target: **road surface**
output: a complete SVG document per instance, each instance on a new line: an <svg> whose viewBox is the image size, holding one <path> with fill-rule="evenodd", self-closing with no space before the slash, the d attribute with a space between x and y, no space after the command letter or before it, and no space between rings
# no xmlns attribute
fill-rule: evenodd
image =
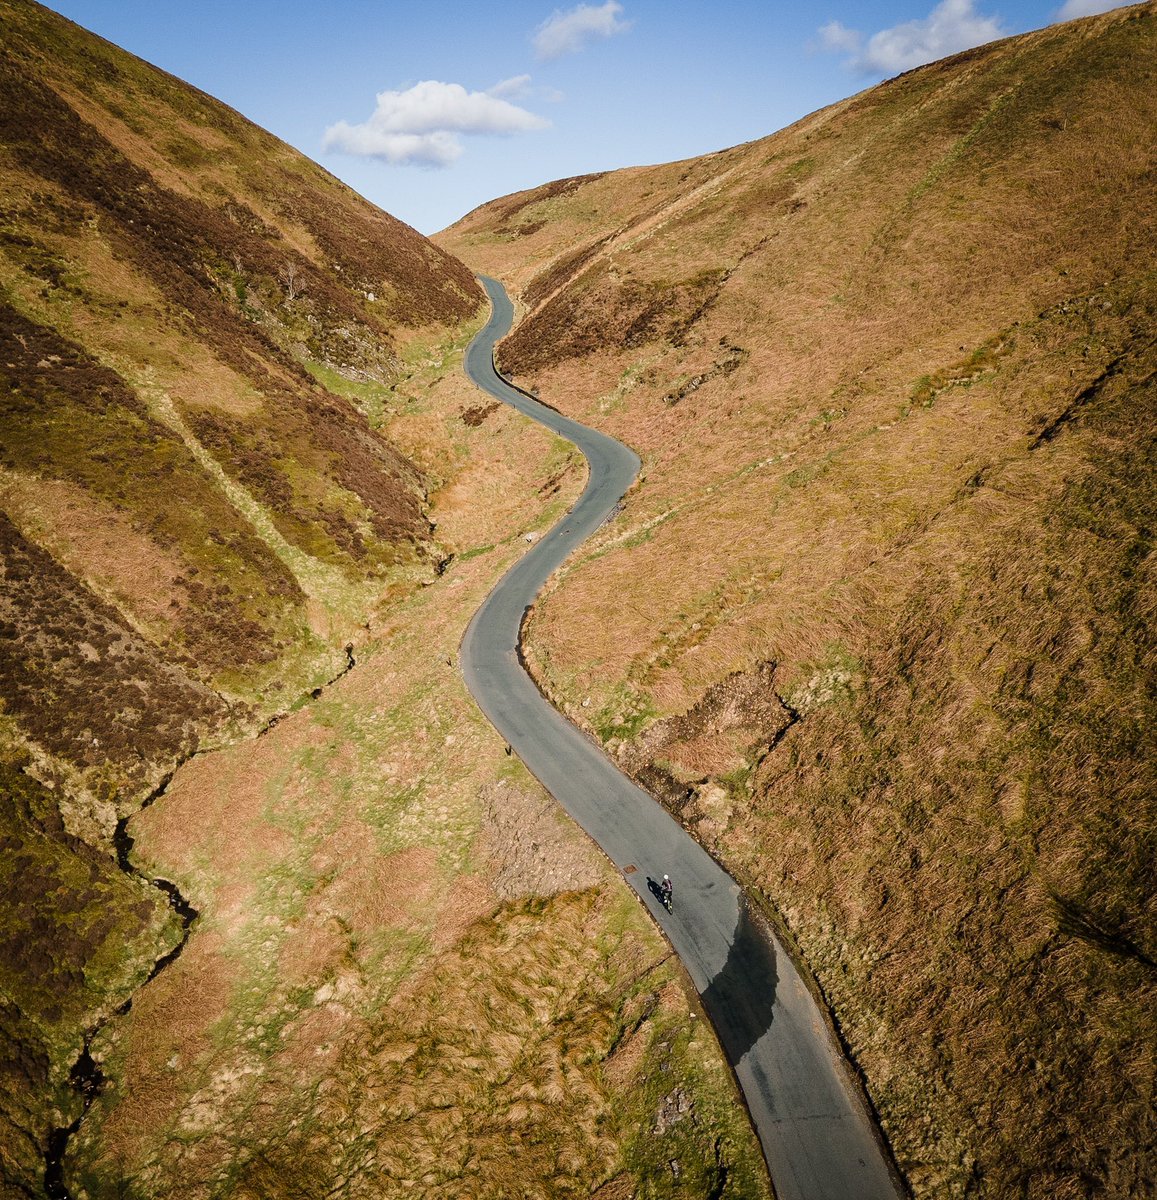
<svg viewBox="0 0 1157 1200"><path fill-rule="evenodd" d="M460 647L464 678L475 700L530 770L613 861L664 930L699 993L745 1096L779 1200L893 1200L902 1195L847 1067L812 996L778 941L751 917L739 886L651 796L625 777L589 739L546 702L519 662L517 643L523 615L551 573L609 515L638 473L638 456L617 441L566 418L507 385L493 370L493 346L513 322L512 306L500 283L481 277L492 304L492 318L466 351L465 370L475 385L576 444L590 462L588 487L568 514L510 569L475 615ZM673 913L668 914L648 885L667 872L675 883Z"/></svg>

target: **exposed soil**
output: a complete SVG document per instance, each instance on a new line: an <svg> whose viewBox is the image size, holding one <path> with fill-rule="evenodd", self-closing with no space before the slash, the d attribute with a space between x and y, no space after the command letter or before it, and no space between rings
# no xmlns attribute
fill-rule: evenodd
<svg viewBox="0 0 1157 1200"><path fill-rule="evenodd" d="M682 823L709 845L726 824L731 810L726 792L716 781L743 775L775 748L800 715L776 692L776 663L764 663L749 672L737 672L711 687L688 713L653 721L636 740L611 742L621 766L679 817Z"/></svg>

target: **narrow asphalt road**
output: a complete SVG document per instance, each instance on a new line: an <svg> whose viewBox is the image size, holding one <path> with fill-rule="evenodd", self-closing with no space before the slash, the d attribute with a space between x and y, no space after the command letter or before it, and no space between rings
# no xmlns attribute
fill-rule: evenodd
<svg viewBox="0 0 1157 1200"><path fill-rule="evenodd" d="M741 1086L765 1154L778 1200L894 1200L901 1195L850 1074L813 998L778 941L751 917L739 886L655 800L618 771L598 747L547 703L519 662L517 643L523 615L552 571L610 514L639 471L639 458L617 441L568 419L510 387L493 370L493 344L510 329L514 310L500 283L481 278L492 303L492 318L468 348L464 368L475 385L576 444L589 460L591 478L573 509L505 575L473 618L460 647L465 680L477 703L534 775L604 850L658 921L688 971ZM647 884L668 872L674 882L674 913L667 914Z"/></svg>

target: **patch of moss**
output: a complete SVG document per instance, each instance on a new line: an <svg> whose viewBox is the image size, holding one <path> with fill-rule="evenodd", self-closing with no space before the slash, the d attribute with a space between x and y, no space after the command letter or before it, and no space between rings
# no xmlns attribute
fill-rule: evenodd
<svg viewBox="0 0 1157 1200"><path fill-rule="evenodd" d="M1016 339L1011 330L1005 330L988 339L963 359L954 364L919 378L912 387L910 402L913 407L930 408L941 393L956 387L969 387L974 384L994 377L1001 360L1012 354L1016 347Z"/></svg>
<svg viewBox="0 0 1157 1200"><path fill-rule="evenodd" d="M657 715L658 711L648 694L623 684L612 691L603 705L592 719L592 725L601 741L605 743L615 739L630 739L636 737L649 722Z"/></svg>

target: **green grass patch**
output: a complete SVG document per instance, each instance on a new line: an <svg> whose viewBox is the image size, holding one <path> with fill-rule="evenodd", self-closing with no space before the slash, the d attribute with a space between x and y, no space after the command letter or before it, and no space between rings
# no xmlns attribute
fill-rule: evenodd
<svg viewBox="0 0 1157 1200"><path fill-rule="evenodd" d="M1016 339L1006 330L991 337L971 352L966 358L930 374L923 375L914 382L910 395L910 407L927 408L932 406L940 394L952 388L965 387L993 378L1001 362L1016 349Z"/></svg>
<svg viewBox="0 0 1157 1200"><path fill-rule="evenodd" d="M831 642L821 659L801 665L794 685L785 698L792 708L805 715L819 707L830 704L847 705L853 700L863 685L865 670L862 663L837 643Z"/></svg>
<svg viewBox="0 0 1157 1200"><path fill-rule="evenodd" d="M824 476L832 465L833 455L829 454L819 459L804 464L787 474L784 478L784 485L791 489L803 487Z"/></svg>
<svg viewBox="0 0 1157 1200"><path fill-rule="evenodd" d="M308 360L304 365L312 377L329 391L350 401L365 417L372 428L379 429L386 423L390 402L397 403L398 397L392 386L377 381L353 380L325 364Z"/></svg>
<svg viewBox="0 0 1157 1200"><path fill-rule="evenodd" d="M649 722L658 715L658 710L648 693L631 690L627 685L619 685L612 692L602 707L593 719L592 724L601 741L607 742L613 739L631 740L637 736Z"/></svg>

